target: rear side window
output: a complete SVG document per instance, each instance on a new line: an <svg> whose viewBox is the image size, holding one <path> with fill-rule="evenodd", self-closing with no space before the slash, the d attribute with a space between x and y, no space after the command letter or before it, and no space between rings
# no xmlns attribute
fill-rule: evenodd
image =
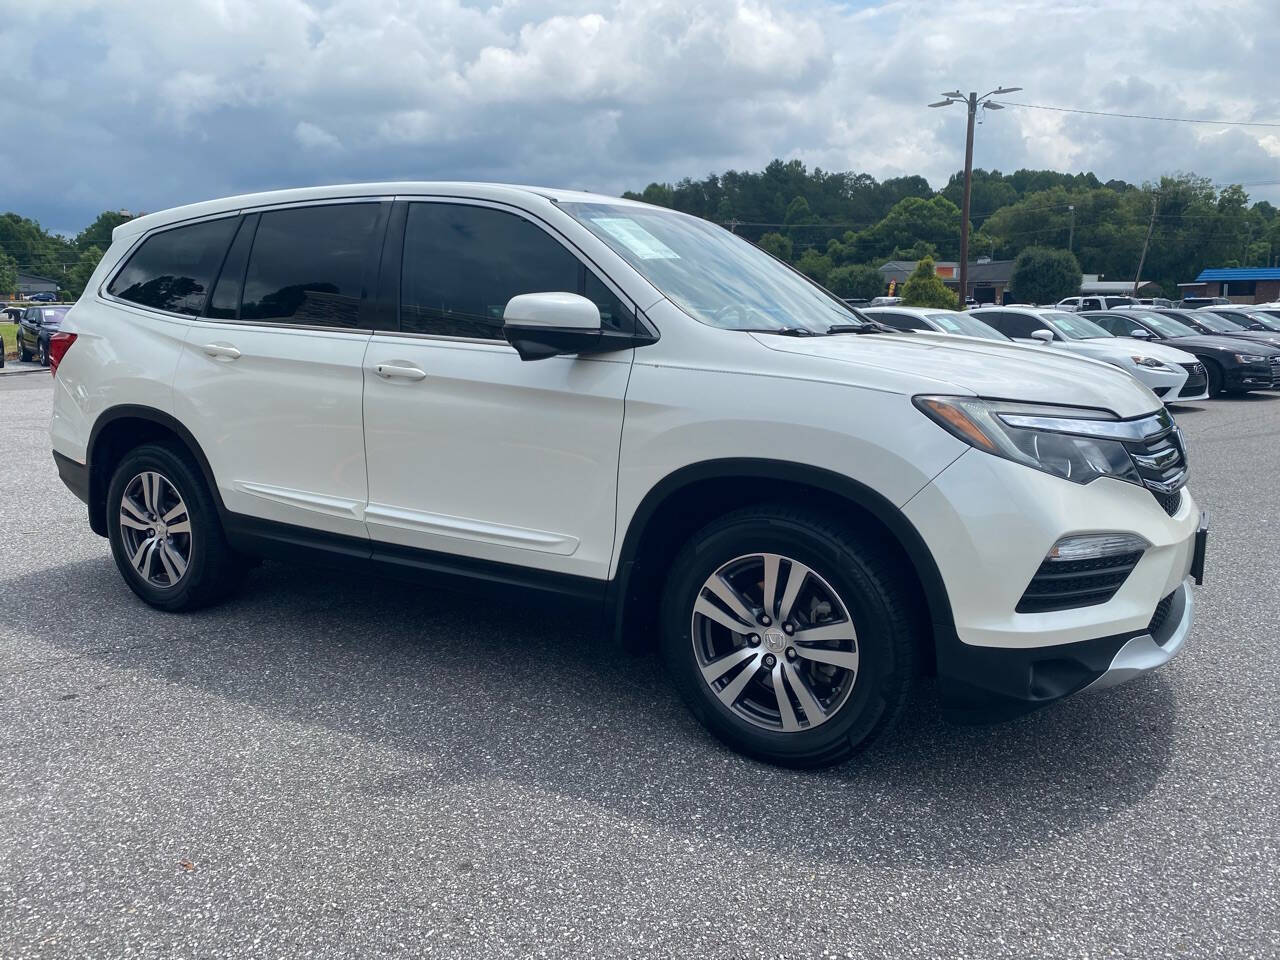
<svg viewBox="0 0 1280 960"><path fill-rule="evenodd" d="M245 277L240 319L304 325L352 327L359 325L361 305L373 274L374 233L381 214L380 204L372 202L291 208L263 213L256 231Z"/></svg>
<svg viewBox="0 0 1280 960"><path fill-rule="evenodd" d="M238 217L229 217L162 231L146 239L108 286L108 292L118 298L147 307L194 316L202 312L206 297L238 221Z"/></svg>
<svg viewBox="0 0 1280 960"><path fill-rule="evenodd" d="M502 313L509 299L519 294L543 292L570 292L586 296L598 305L604 327L633 330L634 314L607 286L581 263L571 252L534 223L515 214L480 206L440 203L412 203L409 207L405 233L402 270L400 329L408 333L501 340Z"/></svg>

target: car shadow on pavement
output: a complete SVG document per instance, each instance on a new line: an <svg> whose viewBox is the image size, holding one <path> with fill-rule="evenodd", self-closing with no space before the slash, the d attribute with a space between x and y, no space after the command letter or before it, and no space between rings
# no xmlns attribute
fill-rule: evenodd
<svg viewBox="0 0 1280 960"><path fill-rule="evenodd" d="M1069 834L1101 827L1152 791L1170 762L1176 708L1170 683L1156 674L1099 696L1078 697L1026 718L995 726L962 728L944 722L927 686L899 727L875 748L840 768L790 772L742 758L712 740L677 701L654 658L613 655L596 644L597 633L571 616L385 582L364 582L336 574L269 563L254 572L241 595L218 607L182 617L149 610L128 592L108 556L9 579L0 598L0 623L55 649L44 661L85 657L110 668L186 686L203 694L401 752L404 762L359 782L359 792L411 803L416 794L503 780L564 798L567 813L583 803L695 843L719 839L764 855L840 864L996 865ZM71 708L94 711L96 698L112 696L109 683L81 691ZM38 658L7 672L6 684L21 686L21 672L43 668ZM68 703L50 701L48 710L69 709Z"/></svg>

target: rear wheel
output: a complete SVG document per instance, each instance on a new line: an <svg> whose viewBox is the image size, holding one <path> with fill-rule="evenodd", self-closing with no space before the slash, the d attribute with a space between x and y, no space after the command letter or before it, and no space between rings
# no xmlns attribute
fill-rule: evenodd
<svg viewBox="0 0 1280 960"><path fill-rule="evenodd" d="M776 506L751 508L723 517L695 535L673 564L663 600L663 655L674 681L692 711L717 736L733 748L760 759L791 766L814 767L840 763L890 727L906 703L915 672L916 644L912 607L894 564L867 538L816 513Z"/></svg>
<svg viewBox="0 0 1280 960"><path fill-rule="evenodd" d="M109 488L107 503L108 534L115 562L131 589L147 603L162 610L179 611L194 609L220 600L239 584L244 571L243 563L226 542L211 494L198 470L186 455L160 444L146 444L128 453L114 472Z"/></svg>

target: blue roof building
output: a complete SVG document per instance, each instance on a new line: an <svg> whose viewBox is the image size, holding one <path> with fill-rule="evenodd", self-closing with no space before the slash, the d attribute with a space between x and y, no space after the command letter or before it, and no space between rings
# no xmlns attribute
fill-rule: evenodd
<svg viewBox="0 0 1280 960"><path fill-rule="evenodd" d="M1224 296L1238 303L1260 303L1280 300L1280 267L1222 267L1203 269L1193 283L1178 284L1184 297L1211 296Z"/></svg>

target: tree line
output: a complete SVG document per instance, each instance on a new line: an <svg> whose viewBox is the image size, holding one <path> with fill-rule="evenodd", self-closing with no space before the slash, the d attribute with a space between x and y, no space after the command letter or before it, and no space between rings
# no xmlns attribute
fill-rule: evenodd
<svg viewBox="0 0 1280 960"><path fill-rule="evenodd" d="M113 211L105 211L73 238L64 237L46 230L36 221L12 212L0 214L0 297L16 292L18 271L57 281L62 298L74 299L79 296L111 241L111 232L116 226L131 219L131 215Z"/></svg>
<svg viewBox="0 0 1280 960"><path fill-rule="evenodd" d="M1205 266L1271 266L1280 255L1280 223L1277 208L1265 200L1253 204L1240 184L1218 188L1207 178L1184 172L1139 186L1119 180L1100 181L1093 173L1070 174L1044 170L1018 170L1011 174L974 170L970 224L970 258L1014 259L1032 247L1071 250L1084 273L1102 274L1108 280L1133 280L1149 225L1152 231L1142 279L1157 282L1166 295L1176 295L1178 283L1192 281ZM878 181L866 173L809 170L803 162L774 160L759 172L732 171L674 184L652 183L639 193L627 192L623 196L672 208L720 223L786 261L843 296L869 296L881 279L875 268L890 260L958 260L963 173L953 174L942 189L934 192L923 177L909 176Z"/></svg>
<svg viewBox="0 0 1280 960"><path fill-rule="evenodd" d="M1019 170L1010 174L976 169L971 204L971 258L1015 259L1025 251L1047 247L1072 251L1083 272L1100 274L1110 280L1133 280L1149 225L1152 233L1142 278L1158 283L1165 295L1177 295L1177 283L1192 281L1205 266L1267 266L1280 259L1280 211L1268 201L1252 203L1240 184L1218 188L1208 179L1187 172L1138 186L1119 180L1100 181L1093 173L1070 174L1044 170ZM760 172L732 171L670 184L656 182L625 196L686 212L721 224L786 261L845 297L876 296L884 286L878 267L888 260L958 260L962 174L955 174L936 192L922 176L903 176L879 181L865 173L810 170L800 161L774 160ZM62 237L15 213L0 214L0 294L14 290L17 269L56 280L67 297L77 298L111 240L111 230L130 215L107 210L73 238Z"/></svg>

